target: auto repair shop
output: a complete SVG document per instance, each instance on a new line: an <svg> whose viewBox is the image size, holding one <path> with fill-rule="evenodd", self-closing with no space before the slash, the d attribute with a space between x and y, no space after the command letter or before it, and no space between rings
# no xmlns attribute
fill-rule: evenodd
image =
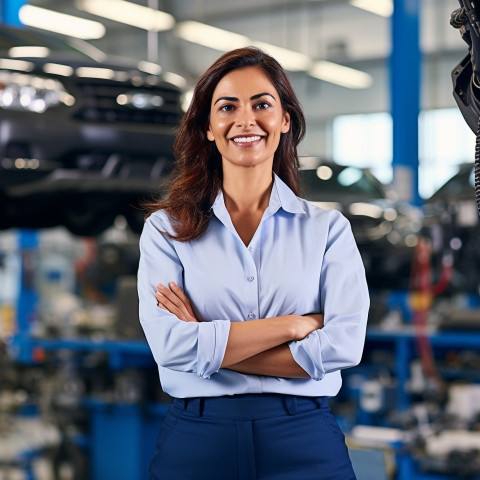
<svg viewBox="0 0 480 480"><path fill-rule="evenodd" d="M314 209L339 210L349 222L364 267L370 302L363 354L360 363L331 369L342 369L341 389L328 402L344 437L357 480L480 480L480 229L475 194L476 134L480 102L475 101L475 39L480 46L480 8L463 0L81 0L0 0L0 480L132 480L147 478L157 439L175 394L160 370L188 368L155 363L168 354L153 356L140 321L137 276L146 203L165 199L177 170L173 147L178 128L189 108L198 78L225 52L253 45L275 58L287 73L306 118L306 135L298 147L300 194ZM268 478L240 466L251 461L239 455L239 480ZM263 376L220 368L196 382L211 382L225 370L242 378ZM294 276L287 260L276 265L278 279ZM272 317L249 309L246 292L244 320ZM338 313L328 313L325 305L325 333ZM238 151L247 152L248 137L238 140ZM303 479L285 473L268 479ZM223 318L210 313L199 322ZM313 313L285 310L277 315ZM249 275L247 285L262 287Z"/></svg>

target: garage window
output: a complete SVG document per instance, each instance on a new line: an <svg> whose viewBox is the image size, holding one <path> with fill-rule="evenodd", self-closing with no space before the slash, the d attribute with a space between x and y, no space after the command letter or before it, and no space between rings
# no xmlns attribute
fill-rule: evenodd
<svg viewBox="0 0 480 480"><path fill-rule="evenodd" d="M459 164L474 161L475 137L465 122L458 108L449 108L421 112L419 119L419 193L423 198L427 198L457 172ZM334 161L340 164L367 167L383 182L387 184L392 181L392 120L389 113L343 115L335 118L332 123L332 153Z"/></svg>

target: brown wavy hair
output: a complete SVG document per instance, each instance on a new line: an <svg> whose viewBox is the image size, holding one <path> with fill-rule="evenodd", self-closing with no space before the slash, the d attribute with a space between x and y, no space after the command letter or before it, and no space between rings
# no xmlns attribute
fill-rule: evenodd
<svg viewBox="0 0 480 480"><path fill-rule="evenodd" d="M208 141L206 133L208 128L212 96L217 84L225 75L234 70L247 67L257 67L266 74L278 92L283 110L290 114L290 130L282 134L279 145L274 155L273 170L298 196L299 190L298 168L299 164L297 148L305 133L305 120L302 109L285 71L273 57L254 47L247 47L234 50L226 53L216 60L199 79L195 86L192 101L181 122L174 144L174 155L177 163L176 170L166 198L146 204L147 216L162 208L173 220L174 235L166 233L170 237L182 242L196 239L205 232L212 214L211 208L222 185L223 174L222 169L221 156L214 142Z"/></svg>

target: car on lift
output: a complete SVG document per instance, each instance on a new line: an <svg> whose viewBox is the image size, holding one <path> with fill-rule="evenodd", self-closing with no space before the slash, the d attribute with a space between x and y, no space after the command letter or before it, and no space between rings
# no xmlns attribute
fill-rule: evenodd
<svg viewBox="0 0 480 480"><path fill-rule="evenodd" d="M328 209L336 209L342 212L351 223L353 233L364 262L369 286L378 289L408 289L412 257L422 226L422 210L408 203L394 199L396 195L377 179L369 169L352 166L342 165L315 157L304 157L300 159L301 166L300 171L301 195L315 205Z"/></svg>
<svg viewBox="0 0 480 480"><path fill-rule="evenodd" d="M123 215L132 229L138 233L143 223L143 214L139 208L141 200L162 189L163 180L173 168L172 146L176 128L183 114L181 104L185 83L184 78L170 72L162 72L161 66L149 62L110 57L86 42L34 29L0 26L0 205L0 229L15 228L41 228L63 225L76 235L96 236L110 226L118 215Z"/></svg>
<svg viewBox="0 0 480 480"><path fill-rule="evenodd" d="M453 273L447 293L462 292L468 292L478 294L480 290L480 226L479 217L475 200L474 175L474 166L471 162L459 165L456 173L448 180L425 201L424 206L425 217L424 222L424 227L432 241L432 255L434 266L439 264L442 256L446 254L451 255L453 262Z"/></svg>

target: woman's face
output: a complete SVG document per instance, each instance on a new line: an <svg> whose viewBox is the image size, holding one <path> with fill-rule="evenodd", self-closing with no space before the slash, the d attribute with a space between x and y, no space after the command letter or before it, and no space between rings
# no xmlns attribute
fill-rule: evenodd
<svg viewBox="0 0 480 480"><path fill-rule="evenodd" d="M217 85L213 93L210 112L210 121L207 131L207 137L210 141L214 141L222 157L224 170L229 166L254 167L260 164L272 167L274 154L279 144L281 134L288 132L290 125L290 115L283 111L279 95L272 83L262 70L256 67L245 67L231 72L224 76Z"/></svg>

